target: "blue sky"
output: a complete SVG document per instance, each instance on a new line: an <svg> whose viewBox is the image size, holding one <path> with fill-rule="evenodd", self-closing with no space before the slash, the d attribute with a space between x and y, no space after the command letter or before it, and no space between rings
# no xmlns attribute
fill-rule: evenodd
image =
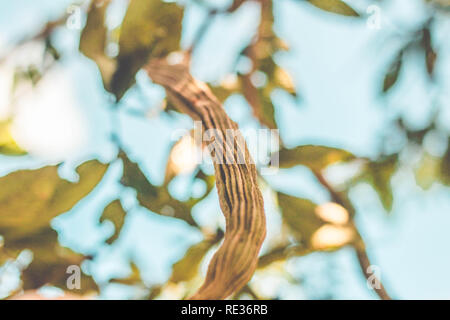
<svg viewBox="0 0 450 320"><path fill-rule="evenodd" d="M291 72L302 98L298 101L281 91L274 93L273 98L283 141L290 147L305 143L316 143L345 148L360 156L375 156L380 139L387 128L389 119L401 113L412 125L423 127L433 91L427 83L418 57L412 57L389 101L378 97L382 74L401 43L386 39L397 30L395 26L410 27L425 17L419 1L403 0L392 1L382 6L383 27L378 31L367 28L365 20L356 20L321 12L305 3L293 0L279 0L275 6L276 31L289 45L292 50L277 57L277 61ZM416 187L411 170L401 170L393 179L395 198L393 213L386 215L374 191L367 185L359 185L352 190L351 196L358 210L356 221L368 246L368 251L373 263L380 266L382 280L395 298L450 299L450 280L446 275L450 265L448 250L450 218L450 198L448 188L436 184L427 192ZM200 234L182 222L156 215L136 207L132 191L124 189L116 182L121 172L120 164L115 164L99 187L70 212L53 221L63 243L83 253L99 252L98 259L89 266L98 282L105 283L110 277L128 274L126 258L132 255L143 272L143 276L148 284L163 282L170 274L170 266L192 244L202 239ZM62 174L70 177L73 164L94 157L107 160L114 156L115 149L110 140L110 103L104 94L98 72L91 61L76 52L78 32L62 28L56 35L56 45L68 54L61 63L66 77L72 84L76 104L88 122L88 138L81 151L68 158ZM290 261L287 269L296 277L305 277L308 281L300 290L284 282L274 285L282 297L294 299L320 298L321 289L331 287L335 298L371 299L375 297L366 287L352 250L344 249L332 254L319 253ZM193 63L193 74L202 81L218 81L230 72L235 57L251 37L258 23L257 5L250 3L233 15L217 19L196 53ZM165 163L174 129L190 127L191 121L185 116L140 119L121 112L121 139L134 159L139 161L149 178L156 184L163 182ZM3 44L17 40L52 17L57 17L71 1L66 0L50 1L17 0L0 2L0 38ZM317 185L309 171L300 166L268 178L269 184L276 190L321 201L327 201L327 194ZM100 245L112 229L105 225L99 226L97 220L105 204L119 196L130 210L120 241L111 247ZM448 38L450 24L448 20L437 25L437 45L441 54L437 74L447 95L442 99L447 108L439 121L448 133L450 120L448 89L450 85L450 51ZM147 99L144 105L132 89L124 99L123 108L157 108L163 98L164 92L139 73L138 82ZM226 111L244 128L256 126L248 106L241 96L233 96L225 104ZM201 221L223 224L216 195L212 195L195 209L194 216ZM189 5L186 11L182 43L186 47L205 14L197 5ZM37 167L52 161L27 157L19 160L0 158L0 174L19 168ZM133 297L133 291L108 286L104 298L120 298ZM170 190L183 197L183 178ZM121 15L119 4L111 14L112 25ZM274 216L269 192L265 199L269 216ZM365 12L363 2L354 5ZM268 218L276 225L276 218Z"/></svg>

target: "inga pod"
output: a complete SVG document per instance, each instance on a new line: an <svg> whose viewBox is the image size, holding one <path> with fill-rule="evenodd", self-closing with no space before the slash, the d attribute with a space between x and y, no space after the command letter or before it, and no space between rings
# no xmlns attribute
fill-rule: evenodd
<svg viewBox="0 0 450 320"><path fill-rule="evenodd" d="M256 168L236 123L229 118L219 101L212 93L208 86L192 77L186 64L169 65L164 59L157 59L149 62L145 68L148 74L153 81L165 88L169 99L178 110L190 116L194 121L201 121L204 130L213 129L223 137L227 137L227 131L232 130L234 134L232 139L214 139L215 151L211 151L213 159L218 159L216 153L218 145L224 147L224 161L214 161L216 184L219 196L220 205L226 220L226 228L224 241L211 260L204 283L190 299L225 299L242 288L251 278L257 266L259 253L266 234L266 224L264 210L263 199L257 184L257 173Z"/></svg>

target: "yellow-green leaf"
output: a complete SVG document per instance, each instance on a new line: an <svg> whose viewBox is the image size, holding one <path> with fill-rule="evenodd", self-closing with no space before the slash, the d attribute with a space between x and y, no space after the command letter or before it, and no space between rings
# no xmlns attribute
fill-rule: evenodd
<svg viewBox="0 0 450 320"><path fill-rule="evenodd" d="M242 90L243 94L253 111L253 115L258 119L261 124L271 129L276 129L277 125L275 119L275 112L270 95L272 90L271 86L266 86L261 88L257 88L252 82L250 74L241 76Z"/></svg>
<svg viewBox="0 0 450 320"><path fill-rule="evenodd" d="M450 10L450 1L448 0L426 0L427 3L429 3L435 8L439 10L441 10L445 13L448 13Z"/></svg>
<svg viewBox="0 0 450 320"><path fill-rule="evenodd" d="M354 240L356 235L353 227L344 223L336 223L340 221L331 218L336 218L336 204L330 204L323 206L318 206L314 203L308 200L287 195L282 193L278 193L278 203L282 214L283 220L287 225L301 246L297 247L295 250L296 255L305 254L317 250L334 250L346 245ZM325 220L321 217L328 218Z"/></svg>
<svg viewBox="0 0 450 320"><path fill-rule="evenodd" d="M119 156L122 159L124 168L121 182L124 186L134 188L137 192L137 199L141 205L155 213L162 215L181 219L194 226L197 225L191 214L191 209L199 201L195 199L192 199L185 202L182 202L172 197L165 186L158 187L153 185L147 178L140 168L138 164L131 161L125 153L121 152Z"/></svg>
<svg viewBox="0 0 450 320"><path fill-rule="evenodd" d="M26 154L26 150L25 152L16 142L12 135L11 130L11 122L9 121L0 121L0 154L8 155L13 156L18 156Z"/></svg>
<svg viewBox="0 0 450 320"><path fill-rule="evenodd" d="M313 235L319 228L326 223L318 217L315 212L317 205L309 200L295 197L282 193L278 193L278 203L280 207L283 219L283 220L297 239L299 241L307 246L311 246L311 239Z"/></svg>
<svg viewBox="0 0 450 320"><path fill-rule="evenodd" d="M115 279L111 279L110 282L112 283L116 283L126 285L138 285L143 283L140 271L136 264L132 261L130 264L131 271L130 275L125 278Z"/></svg>
<svg viewBox="0 0 450 320"><path fill-rule="evenodd" d="M284 69L280 67L277 67L274 72L274 81L276 86L284 90L296 98L297 94L294 82L292 77L290 73L289 73Z"/></svg>
<svg viewBox="0 0 450 320"><path fill-rule="evenodd" d="M235 94L239 92L241 88L240 80L238 77L234 78L235 77L230 76L230 79L227 79L223 81L218 85L211 85L209 86L214 95L216 96L219 101L224 102L233 94Z"/></svg>
<svg viewBox="0 0 450 320"><path fill-rule="evenodd" d="M33 255L33 259L30 265L22 272L23 290L36 289L47 284L67 290L67 280L71 275L67 268L74 265L80 267L85 257L76 253L69 249L61 246L58 242L58 237L56 231L48 227L41 229L36 233L31 236L26 236L22 238L5 241L5 250L12 255L17 255L24 250L27 249L31 251ZM85 293L98 291L98 287L91 277L81 272L80 285L80 289L71 289L78 293Z"/></svg>
<svg viewBox="0 0 450 320"><path fill-rule="evenodd" d="M205 256L212 247L220 241L223 237L223 232L219 231L215 236L206 239L194 245L188 249L183 258L174 264L171 277L169 281L175 283L177 283L191 280L198 274L200 265Z"/></svg>
<svg viewBox="0 0 450 320"><path fill-rule="evenodd" d="M433 47L432 34L429 27L427 27L423 29L423 35L422 44L424 49L427 72L428 73L430 77L432 77L434 72L436 60L437 60L437 53L434 49Z"/></svg>
<svg viewBox="0 0 450 320"><path fill-rule="evenodd" d="M401 70L403 57L403 51L400 51L400 52L392 62L388 70L385 75L383 83L383 93L385 93L390 90L397 81Z"/></svg>
<svg viewBox="0 0 450 320"><path fill-rule="evenodd" d="M383 205L386 210L388 211L392 210L393 198L391 182L392 175L396 172L398 164L398 155L393 155L385 158L381 160L374 162L370 162L367 166L367 172L363 177L370 183L378 194Z"/></svg>
<svg viewBox="0 0 450 320"><path fill-rule="evenodd" d="M419 165L415 171L415 178L417 183L422 189L426 190L430 188L434 183L439 181L439 179L441 172L442 164L441 166L442 160L438 157L436 157L424 151L421 161Z"/></svg>
<svg viewBox="0 0 450 320"><path fill-rule="evenodd" d="M6 241L23 237L28 237L49 225L50 220L59 215L68 211L78 202L93 190L96 185L100 182L109 166L93 160L82 164L76 170L79 176L79 181L74 183L60 178L57 166L49 166L34 170L22 170L14 172L0 178L0 234L4 236Z"/></svg>
<svg viewBox="0 0 450 320"><path fill-rule="evenodd" d="M303 165L309 167L310 169L319 171L334 163L349 161L355 159L355 156L349 152L344 150L331 147L312 145L304 145L306 146L301 146L291 149L282 149L279 153L279 163L281 168L290 168L299 165Z"/></svg>
<svg viewBox="0 0 450 320"><path fill-rule="evenodd" d="M271 97L272 93L274 89L280 88L295 96L297 95L292 78L286 71L276 64L274 57L277 51L286 50L287 46L275 33L273 29L274 22L273 5L272 1L263 1L261 4L261 22L258 29L258 35L255 41L243 50L242 54L248 57L252 63L252 68L246 74L240 74L239 81L240 90L246 99L253 111L253 115L263 125L271 129L276 129L277 125L275 117L275 109Z"/></svg>
<svg viewBox="0 0 450 320"><path fill-rule="evenodd" d="M188 249L184 257L173 265L173 269L170 281L176 283L192 280L198 273L200 265L203 259L206 254L211 248L213 244L209 241L203 241Z"/></svg>
<svg viewBox="0 0 450 320"><path fill-rule="evenodd" d="M96 0L92 2L88 15L86 24L81 35L79 50L87 57L93 60L97 65L100 71L105 88L109 90L109 85L112 76L116 68L116 62L111 58L106 55L105 50L107 42L107 29L105 25L105 14L110 1L102 1Z"/></svg>
<svg viewBox="0 0 450 320"><path fill-rule="evenodd" d="M447 150L442 159L440 171L441 176L441 180L444 184L449 185L450 185L450 138L447 149Z"/></svg>
<svg viewBox="0 0 450 320"><path fill-rule="evenodd" d="M183 13L183 9L175 3L169 3L158 0L132 0L124 18L119 41L119 45L118 68L113 77L111 87L118 100L122 97L128 88L135 82L134 76L150 57L160 57L178 49L181 36L181 28Z"/></svg>
<svg viewBox="0 0 450 320"><path fill-rule="evenodd" d="M106 240L106 243L110 244L117 240L125 221L126 212L121 204L120 200L115 200L108 205L104 210L100 219L101 223L107 220L111 221L113 224L115 229L114 233L111 237Z"/></svg>
<svg viewBox="0 0 450 320"><path fill-rule="evenodd" d="M358 17L359 15L356 11L347 4L344 2L340 0L308 0L309 3L318 8L323 10L341 15L348 16L354 16Z"/></svg>

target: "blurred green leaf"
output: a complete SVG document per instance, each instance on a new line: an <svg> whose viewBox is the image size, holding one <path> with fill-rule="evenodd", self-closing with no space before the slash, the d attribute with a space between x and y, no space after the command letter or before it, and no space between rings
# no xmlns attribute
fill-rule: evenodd
<svg viewBox="0 0 450 320"><path fill-rule="evenodd" d="M258 268L261 269L271 265L273 263L279 261L284 261L292 257L305 256L315 251L313 248L308 248L303 245L294 244L294 245L288 244L290 245L280 245L276 246L266 253L260 256L258 263Z"/></svg>
<svg viewBox="0 0 450 320"><path fill-rule="evenodd" d="M287 225L296 239L301 244L293 247L291 249L287 248L285 252L275 251L273 256L265 256L266 262L262 261L261 266L269 260L276 260L287 254L286 259L290 255L302 255L319 250L335 250L355 240L356 235L354 229L351 225L336 223L332 222L332 218L336 216L336 205L322 206L318 206L310 200L295 197L278 192L278 204L281 210L283 220ZM321 211L323 216L328 218L329 221L325 221L318 215L317 211Z"/></svg>
<svg viewBox="0 0 450 320"><path fill-rule="evenodd" d="M206 254L212 247L214 243L210 241L205 240L189 248L184 257L173 265L173 269L170 281L174 283L180 283L178 282L188 281L194 278L198 274L200 265L203 259Z"/></svg>
<svg viewBox="0 0 450 320"><path fill-rule="evenodd" d="M147 296L147 300L155 300L161 293L163 289L163 287L159 285L155 285L151 287Z"/></svg>
<svg viewBox="0 0 450 320"><path fill-rule="evenodd" d="M215 97L221 102L225 102L225 100L229 97L234 94L240 93L241 87L240 78L238 77L230 76L231 79L227 79L221 82L220 84L216 85L209 85L209 86Z"/></svg>
<svg viewBox="0 0 450 320"><path fill-rule="evenodd" d="M77 203L93 190L103 177L109 165L93 160L84 163L76 169L79 176L79 181L74 183L60 178L58 174L58 166L49 166L34 170L22 170L14 172L0 178L0 234L8 241L25 237L30 237L41 229L48 227L51 220L55 217L70 210Z"/></svg>
<svg viewBox="0 0 450 320"><path fill-rule="evenodd" d="M5 243L5 250L13 255L17 255L25 249L31 250L33 257L31 264L22 272L23 290L36 289L46 285L51 285L67 290L67 280L71 274L67 272L67 268L72 265L80 266L85 257L76 253L69 249L61 246L58 242L58 237L56 231L48 227L41 229L36 233L31 236L25 236L19 239L7 240ZM81 286L80 289L72 289L79 293L97 292L98 288L92 277L85 274L81 274L80 282Z"/></svg>
<svg viewBox="0 0 450 320"><path fill-rule="evenodd" d="M116 96L119 101L128 88L134 84L136 74L144 65L150 57L162 57L173 51L178 50L181 36L181 28L183 13L183 9L175 3L169 3L158 0L133 0L129 6L122 25L119 42L118 68L113 77L111 86L112 91Z"/></svg>
<svg viewBox="0 0 450 320"><path fill-rule="evenodd" d="M252 82L250 75L246 75L241 77L242 87L242 91L247 101L251 107L253 111L254 116L258 119L260 123L266 126L271 129L276 129L277 127L275 120L275 112L270 95L271 91L267 86L261 88L257 88Z"/></svg>
<svg viewBox="0 0 450 320"><path fill-rule="evenodd" d="M110 280L111 283L116 283L126 285L139 285L143 284L142 278L139 269L135 263L131 261L130 265L131 271L130 275L125 278L121 278L119 279L115 278Z"/></svg>
<svg viewBox="0 0 450 320"><path fill-rule="evenodd" d="M283 219L298 241L302 243L307 247L311 247L311 238L316 231L326 223L315 214L316 204L309 200L295 197L279 192L278 195L278 203L280 207Z"/></svg>
<svg viewBox="0 0 450 320"><path fill-rule="evenodd" d="M440 171L441 177L442 182L447 185L450 185L450 138L447 149L447 150L442 159Z"/></svg>
<svg viewBox="0 0 450 320"><path fill-rule="evenodd" d="M239 75L239 82L235 87L240 87L237 91L241 91L252 109L254 117L263 125L271 129L276 129L277 125L275 117L275 110L271 96L275 89L281 89L287 92L293 96L297 96L293 80L290 74L276 63L273 56L278 52L288 50L287 45L274 33L274 18L272 1L265 1L261 3L261 21L258 30L258 38L243 50L242 54L250 59L252 63L252 69L247 73Z"/></svg>
<svg viewBox="0 0 450 320"><path fill-rule="evenodd" d="M150 182L137 164L131 161L125 153L121 150L119 157L122 159L124 167L123 175L121 182L124 186L134 188L137 192L137 199L141 205L155 213L166 216L177 218L185 221L189 224L193 226L197 225L191 214L192 207L200 201L197 199L191 199L185 202L172 198L165 186L159 187L154 185Z"/></svg>
<svg viewBox="0 0 450 320"><path fill-rule="evenodd" d="M66 273L68 265L80 265L85 258L81 255L59 245L57 234L50 226L50 222L54 217L71 209L76 203L87 195L100 181L109 166L94 160L80 165L77 169L79 181L74 183L61 179L58 174L58 166L50 166L35 170L21 170L0 178L0 233L5 239L5 250L14 256L26 249L32 250L33 256L33 261L23 272L24 289L35 289L47 284L67 289L66 282L70 275ZM81 292L98 291L97 286L91 277L83 275L81 279Z"/></svg>
<svg viewBox="0 0 450 320"><path fill-rule="evenodd" d="M295 88L292 77L286 70L282 68L275 62L274 57L275 52L259 61L259 70L265 73L267 77L268 81L267 85L268 89L268 96L275 89L279 88L284 90L290 94L295 97L296 93ZM274 44L272 44L272 47L276 47L278 51L280 49ZM277 37L271 41L277 41Z"/></svg>
<svg viewBox="0 0 450 320"><path fill-rule="evenodd" d="M297 95L295 87L292 78L287 71L276 64L272 57L260 61L260 68L258 72L263 72L243 75L240 75L240 80L241 90L243 94L253 111L254 116L258 119L260 123L271 129L276 129L277 127L275 116L275 109L273 104L271 95L275 89L281 89L296 97ZM253 76L263 75L267 82L262 86L258 87L254 85ZM219 92L217 88L215 92Z"/></svg>
<svg viewBox="0 0 450 320"><path fill-rule="evenodd" d="M424 49L425 55L425 60L426 64L427 72L430 77L433 75L435 67L435 63L437 59L437 54L433 47L432 39L432 35L429 27L425 27L423 30L423 38L422 45Z"/></svg>
<svg viewBox="0 0 450 320"><path fill-rule="evenodd" d="M132 261L130 261L130 266L131 272L127 277L123 278L114 278L109 281L111 283L138 287L149 290L146 294L139 298L143 298L146 300L152 300L156 298L161 292L164 286L158 285L154 285L149 288L142 278L141 272L136 264Z"/></svg>
<svg viewBox="0 0 450 320"><path fill-rule="evenodd" d="M278 66L275 68L273 78L274 87L282 89L287 92L293 97L297 97L297 94L293 79L290 73L288 72L284 69Z"/></svg>
<svg viewBox="0 0 450 320"><path fill-rule="evenodd" d="M50 56L54 61L56 61L60 60L61 56L61 54L55 46L54 46L51 38L46 38L45 41L45 51L46 55Z"/></svg>
<svg viewBox="0 0 450 320"><path fill-rule="evenodd" d="M403 50L401 50L396 57L392 62L390 66L384 77L383 86L383 93L385 93L389 91L397 81L401 70L403 57Z"/></svg>
<svg viewBox="0 0 450 320"><path fill-rule="evenodd" d="M450 1L448 0L426 0L427 3L431 3L435 9L441 10L445 13L446 13L450 12Z"/></svg>
<svg viewBox="0 0 450 320"><path fill-rule="evenodd" d="M340 0L306 0L314 6L325 11L326 11L346 16L354 16L358 17L359 15L356 11L347 4L344 2Z"/></svg>
<svg viewBox="0 0 450 320"><path fill-rule="evenodd" d="M396 171L398 166L398 155L394 154L396 155L388 156L378 161L368 163L366 172L363 176L363 179L370 183L378 194L380 198L381 202L386 210L389 211L392 209L393 199L391 180L392 177Z"/></svg>
<svg viewBox="0 0 450 320"><path fill-rule="evenodd" d="M116 68L116 61L106 55L105 50L107 43L107 29L105 25L105 14L110 1L102 1L94 0L91 5L88 15L86 25L82 32L80 42L79 50L87 57L94 61L97 65L101 74L105 88L109 91L110 82L113 74Z"/></svg>
<svg viewBox="0 0 450 320"><path fill-rule="evenodd" d="M427 152L423 152L422 158L418 166L415 171L415 176L417 184L423 189L426 190L430 188L435 182L441 182L446 185L450 184L450 151L448 148L446 152L442 157L433 156Z"/></svg>
<svg viewBox="0 0 450 320"><path fill-rule="evenodd" d="M279 153L279 163L281 168L290 168L300 164L308 167L312 170L319 171L334 163L350 161L355 159L355 156L349 152L344 150L330 147L313 145L304 145L306 146L301 146L291 149L281 149Z"/></svg>
<svg viewBox="0 0 450 320"><path fill-rule="evenodd" d="M213 175L209 175L205 174L203 170L199 169L194 178L200 180L204 182L206 186L206 190L204 194L200 197L198 198L197 202L201 201L202 200L212 191L215 186L215 181L216 183L215 176Z"/></svg>
<svg viewBox="0 0 450 320"><path fill-rule="evenodd" d="M11 122L9 121L0 121L0 154L12 156L18 156L26 154L26 150L25 152L16 142L12 136L11 131Z"/></svg>
<svg viewBox="0 0 450 320"><path fill-rule="evenodd" d="M107 238L106 243L110 244L117 240L125 221L126 212L121 204L120 200L115 200L108 205L104 210L100 219L100 223L105 222L103 221L107 220L111 221L114 225L115 230L113 235L108 239Z"/></svg>

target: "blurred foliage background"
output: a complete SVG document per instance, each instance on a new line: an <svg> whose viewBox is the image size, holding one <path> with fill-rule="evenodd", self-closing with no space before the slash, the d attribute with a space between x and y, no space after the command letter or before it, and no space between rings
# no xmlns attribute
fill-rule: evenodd
<svg viewBox="0 0 450 320"><path fill-rule="evenodd" d="M196 164L192 156L196 148L191 139L192 120L174 109L161 87L155 85L141 69L150 58L166 57L176 63L188 52L193 75L208 85L243 131L263 128L280 129L280 171L260 178L268 222L268 233L253 280L232 298L255 299L450 298L450 281L446 276L450 261L448 253L450 213L450 114L449 110L450 48L450 3L446 0L345 1L337 0L189 0L173 2L158 0L26 1L0 2L0 298L7 298L31 289L57 296L63 291L86 297L133 299L182 299L193 293L202 282L208 261L223 239L225 229L218 202L211 163ZM67 283L69 265L82 266L81 289L68 290ZM374 269L386 289L370 290L365 283L373 280ZM248 140L251 151L259 151L256 141Z"/></svg>

